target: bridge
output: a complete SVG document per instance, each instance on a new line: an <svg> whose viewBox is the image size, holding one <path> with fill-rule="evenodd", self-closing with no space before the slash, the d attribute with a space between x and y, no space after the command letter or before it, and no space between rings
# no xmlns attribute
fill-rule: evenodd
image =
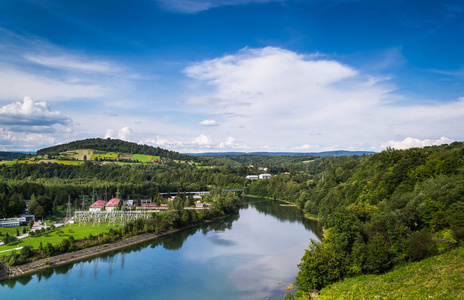
<svg viewBox="0 0 464 300"><path fill-rule="evenodd" d="M186 194L189 195L189 194L200 195L208 194L212 193L216 193L221 191L226 192L241 193L245 190L243 189L226 189L222 190L205 191L187 192L176 192L160 193L160 195L164 197L167 195L169 195L174 196L179 194L180 193Z"/></svg>

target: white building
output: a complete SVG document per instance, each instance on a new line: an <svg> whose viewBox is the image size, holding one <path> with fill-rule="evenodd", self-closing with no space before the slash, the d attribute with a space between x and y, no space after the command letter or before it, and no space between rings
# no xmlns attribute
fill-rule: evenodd
<svg viewBox="0 0 464 300"><path fill-rule="evenodd" d="M269 179L273 176L270 174L260 174L259 177L259 179Z"/></svg>
<svg viewBox="0 0 464 300"><path fill-rule="evenodd" d="M10 218L0 219L0 227L18 227L22 225L20 224L26 223L26 218L24 217L20 217L22 218Z"/></svg>
<svg viewBox="0 0 464 300"><path fill-rule="evenodd" d="M246 178L252 180L258 180L258 176L256 175L247 175Z"/></svg>

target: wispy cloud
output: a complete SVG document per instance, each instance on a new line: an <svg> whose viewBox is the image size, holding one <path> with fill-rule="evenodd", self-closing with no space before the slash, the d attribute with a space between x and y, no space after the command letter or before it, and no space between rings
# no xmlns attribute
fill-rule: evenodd
<svg viewBox="0 0 464 300"><path fill-rule="evenodd" d="M171 11L183 13L196 13L202 11L208 10L215 7L225 6L240 5L255 3L280 2L285 2L285 0L157 0L158 4L164 9Z"/></svg>
<svg viewBox="0 0 464 300"><path fill-rule="evenodd" d="M24 58L32 62L43 65L48 67L81 71L90 73L95 72L109 74L113 73L120 72L122 69L114 64L106 61L90 60L72 55L64 56L66 55L56 56L46 56L34 54L25 54Z"/></svg>
<svg viewBox="0 0 464 300"><path fill-rule="evenodd" d="M34 72L25 72L8 65L1 65L0 72L0 100L8 100L21 98L27 95L32 95L35 99L58 100L67 100L73 98L97 98L105 96L111 93L112 88L103 86L97 83L92 83L88 84L77 82L69 82L64 78L60 79L58 78L43 76L39 71L36 75Z"/></svg>

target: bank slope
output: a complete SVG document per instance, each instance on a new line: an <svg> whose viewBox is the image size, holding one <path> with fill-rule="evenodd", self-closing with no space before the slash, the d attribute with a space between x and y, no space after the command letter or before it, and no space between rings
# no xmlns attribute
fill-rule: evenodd
<svg viewBox="0 0 464 300"><path fill-rule="evenodd" d="M333 284L321 290L318 300L329 299L464 299L464 247L459 248L421 261L397 267L388 273L381 275L365 275L347 279L343 281Z"/></svg>

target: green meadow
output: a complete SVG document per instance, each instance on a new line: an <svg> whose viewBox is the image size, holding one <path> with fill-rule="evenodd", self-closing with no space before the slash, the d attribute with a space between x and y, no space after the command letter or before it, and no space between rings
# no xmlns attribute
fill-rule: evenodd
<svg viewBox="0 0 464 300"><path fill-rule="evenodd" d="M29 245L36 249L39 247L41 241L43 246L48 243L55 244L59 242L63 239L72 236L77 240L82 239L86 237L90 234L97 235L104 232L108 232L110 228L117 229L123 225L113 225L103 224L92 226L92 224L86 224L86 226L74 224L68 224L68 225L61 227L55 229L42 234L38 236L29 237L15 242L7 245L0 246L0 256L9 255L12 251L1 252L1 251L13 249L24 246ZM16 235L16 228L7 228L10 229L14 229L14 235Z"/></svg>

